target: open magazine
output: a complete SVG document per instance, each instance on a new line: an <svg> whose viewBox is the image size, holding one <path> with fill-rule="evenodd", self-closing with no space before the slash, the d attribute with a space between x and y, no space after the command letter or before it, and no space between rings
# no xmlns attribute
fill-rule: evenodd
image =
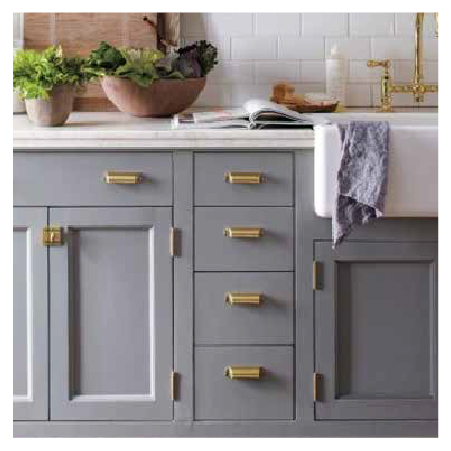
<svg viewBox="0 0 451 451"><path fill-rule="evenodd" d="M173 116L172 123L172 129L218 129L231 128L258 129L269 127L273 128L282 127L310 127L315 124L326 122L320 116L295 112L282 105L269 101L257 99L253 99L248 101L240 108L223 109L214 111L196 112L180 113Z"/></svg>

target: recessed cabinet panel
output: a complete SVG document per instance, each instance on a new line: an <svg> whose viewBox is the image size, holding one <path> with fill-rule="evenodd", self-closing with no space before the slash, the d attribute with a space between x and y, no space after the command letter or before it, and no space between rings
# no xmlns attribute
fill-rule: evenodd
<svg viewBox="0 0 451 451"><path fill-rule="evenodd" d="M322 289L315 291L317 362L316 370L323 375L322 395L316 405L316 419L428 419L436 417L436 307L437 245L432 243L344 243L336 252L331 250L330 243L315 243L315 258L322 263Z"/></svg>
<svg viewBox="0 0 451 451"><path fill-rule="evenodd" d="M169 377L172 367L172 265L168 247L171 221L171 208L80 208L51 210L51 221L62 226L64 232L63 245L50 249L52 315L51 342L52 356L52 419L135 420L172 419L172 404L169 391Z"/></svg>
<svg viewBox="0 0 451 451"><path fill-rule="evenodd" d="M41 245L41 231L47 221L46 208L14 208L13 256L13 374L14 420L47 420L47 267L46 248Z"/></svg>

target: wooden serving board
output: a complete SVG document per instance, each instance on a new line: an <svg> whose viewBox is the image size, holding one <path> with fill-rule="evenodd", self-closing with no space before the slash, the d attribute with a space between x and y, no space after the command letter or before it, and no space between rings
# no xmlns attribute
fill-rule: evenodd
<svg viewBox="0 0 451 451"><path fill-rule="evenodd" d="M156 30L143 20L144 16L157 24L157 13L25 13L24 22L24 47L41 50L51 45L61 45L66 56L88 56L91 50L97 48L100 42L104 40L115 46L125 46L157 48L157 37ZM92 83L80 90L75 99L74 106L74 111L117 111L117 109L107 98L99 84ZM177 14L170 14L164 17L169 39L178 41L179 25L180 21Z"/></svg>

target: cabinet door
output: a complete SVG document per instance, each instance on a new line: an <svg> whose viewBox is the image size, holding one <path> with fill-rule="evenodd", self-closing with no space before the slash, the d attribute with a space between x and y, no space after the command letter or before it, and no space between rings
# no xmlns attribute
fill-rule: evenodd
<svg viewBox="0 0 451 451"><path fill-rule="evenodd" d="M169 254L169 234L172 218L172 209L168 207L142 208L62 208L50 209L50 224L63 226L64 244L50 248L51 330L51 418L81 420L172 420L173 412L169 381L173 363L173 338L172 259Z"/></svg>
<svg viewBox="0 0 451 451"><path fill-rule="evenodd" d="M42 228L47 224L47 213L46 208L14 208L13 255L13 378L14 420L46 420L48 413L47 328L47 250L41 243Z"/></svg>
<svg viewBox="0 0 451 451"><path fill-rule="evenodd" d="M437 415L437 244L421 242L414 243L348 242L341 245L336 252L332 250L330 242L316 242L315 247L315 259L322 264L320 285L315 293L316 351L315 363L316 371L323 376L319 387L319 398L315 405L315 419L435 419Z"/></svg>

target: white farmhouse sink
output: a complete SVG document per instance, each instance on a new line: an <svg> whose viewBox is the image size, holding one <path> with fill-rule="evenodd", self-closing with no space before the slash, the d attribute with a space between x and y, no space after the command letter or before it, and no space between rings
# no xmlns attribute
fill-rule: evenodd
<svg viewBox="0 0 451 451"><path fill-rule="evenodd" d="M386 120L390 121L389 177L385 216L390 217L438 217L438 112L407 112L387 113L365 112L352 112L323 115L334 122L356 120ZM332 124L315 126L314 183L314 207L317 215L323 217L331 217L335 200L336 188L336 175L340 165L341 155L341 144L337 127Z"/></svg>

